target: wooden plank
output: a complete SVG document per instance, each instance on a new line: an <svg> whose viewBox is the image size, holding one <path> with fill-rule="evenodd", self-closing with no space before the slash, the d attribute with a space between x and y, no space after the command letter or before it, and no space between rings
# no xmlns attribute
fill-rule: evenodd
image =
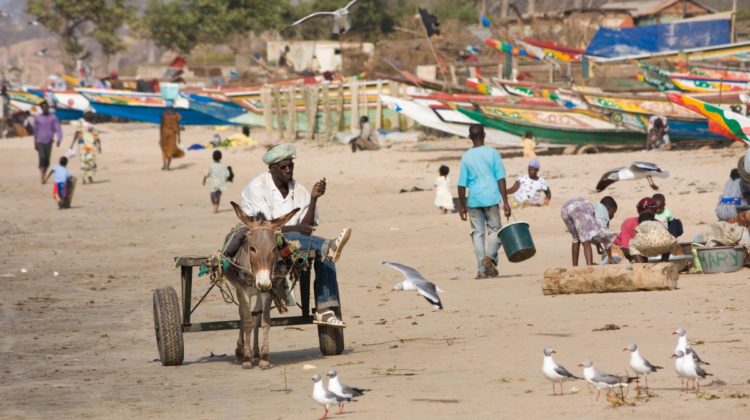
<svg viewBox="0 0 750 420"><path fill-rule="evenodd" d="M558 268L551 268L546 270L542 282L542 292L546 295L592 293L626 292L664 290L676 290L679 275L677 267L670 263L659 263L657 264L628 264Z"/></svg>

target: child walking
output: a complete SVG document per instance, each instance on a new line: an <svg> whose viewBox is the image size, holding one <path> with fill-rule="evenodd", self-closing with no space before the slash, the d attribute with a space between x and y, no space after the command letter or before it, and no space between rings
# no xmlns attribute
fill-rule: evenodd
<svg viewBox="0 0 750 420"><path fill-rule="evenodd" d="M53 195L60 209L66 208L70 208L73 190L75 183L75 178L71 176L67 168L68 158L64 156L59 159L59 164L54 166L45 177L44 181L45 183L54 174Z"/></svg>
<svg viewBox="0 0 750 420"><path fill-rule="evenodd" d="M449 167L441 165L439 169L439 174L434 183L436 193L435 196L434 205L439 208L442 214L447 214L450 210L450 212L454 211L454 207L453 198L450 191Z"/></svg>
<svg viewBox="0 0 750 420"><path fill-rule="evenodd" d="M226 183L233 181L233 174L230 166L228 167L221 163L222 155L221 151L217 150L213 152L213 162L208 168L203 179L204 187L209 179L210 197L214 214L218 213L220 203L221 193L227 190Z"/></svg>

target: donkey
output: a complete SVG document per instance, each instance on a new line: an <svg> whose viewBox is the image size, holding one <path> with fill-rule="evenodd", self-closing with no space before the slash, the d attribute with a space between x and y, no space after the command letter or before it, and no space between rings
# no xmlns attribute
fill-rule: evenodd
<svg viewBox="0 0 750 420"><path fill-rule="evenodd" d="M236 289L239 302L240 326L239 337L235 353L243 368L248 369L252 368L253 362L257 362L260 368L267 369L271 367L268 343L268 335L270 328L270 312L272 300L269 295L273 286L274 268L279 257L276 242L276 230L290 220L301 209L297 208L285 215L269 221L262 213L252 217L246 215L237 203L231 202L237 216L248 228L245 238L235 257L236 265L246 272L251 274L251 279L233 269L228 270L225 277ZM259 324L263 331L262 344L259 352L258 335ZM251 297L256 297L255 306L251 312ZM251 347L253 333L255 338L253 346Z"/></svg>

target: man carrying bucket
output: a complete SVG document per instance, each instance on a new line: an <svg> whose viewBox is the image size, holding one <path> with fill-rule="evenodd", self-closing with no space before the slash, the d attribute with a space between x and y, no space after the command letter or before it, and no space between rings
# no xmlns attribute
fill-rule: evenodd
<svg viewBox="0 0 750 420"><path fill-rule="evenodd" d="M485 134L482 124L472 124L469 129L469 136L473 143L472 147L464 153L461 159L460 170L458 182L459 214L462 220L470 220L472 230L471 235L476 256L478 269L476 279L495 277L499 275L497 270L498 252L501 244L498 234L502 226L499 211L499 206L502 201L505 216L510 217L511 209L507 199L505 173L505 169L500 155L497 150L484 144ZM489 238L489 244L485 247L485 231ZM467 187L469 191L468 201L466 193Z"/></svg>

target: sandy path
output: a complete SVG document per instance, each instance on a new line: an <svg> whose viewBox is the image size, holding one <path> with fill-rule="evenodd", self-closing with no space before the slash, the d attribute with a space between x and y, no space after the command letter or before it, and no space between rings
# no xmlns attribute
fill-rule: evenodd
<svg viewBox="0 0 750 420"><path fill-rule="evenodd" d="M320 204L320 236L334 236L343 225L353 226L354 234L339 267L348 348L342 357L321 357L314 327L272 329L271 341L273 369L244 371L223 354L233 354L236 331L185 334L185 366L161 367L154 339L151 300L153 289L169 285L179 289L179 275L170 262L176 254L206 254L218 247L235 218L228 205L248 180L264 169L259 150L228 150L223 161L233 166L237 181L224 196L220 215L211 215L207 190L200 187L201 176L210 161L210 151L189 152L170 173L161 172L156 127L145 125L106 125L97 184L78 186L72 210L58 211L51 197L51 185L39 186L31 139L0 140L0 361L0 410L3 418L185 418L317 418L323 411L310 399L312 371L302 371L303 364L314 364L321 373L336 365L344 382L373 389L340 418L501 418L582 417L617 418L635 414L644 417L747 418L748 399L701 400L681 392L669 358L675 343L671 330L684 325L714 374L728 385L707 387L711 392L750 391L750 372L741 357L748 354L750 299L747 269L734 274L682 276L675 292L543 297L539 285L544 268L569 264L569 240L558 214L563 201L576 196L598 197L592 189L603 170L639 159L656 161L673 175L659 183L673 212L685 222L687 240L699 230L699 222L712 220L715 201L739 151L719 150L542 157L542 172L553 188L553 206L517 211L517 218L530 222L538 251L535 258L519 264L502 263L500 279L476 281L468 225L455 215L441 216L432 206L432 182L441 163L450 165L455 183L460 155L468 142L460 140L398 146L375 153L351 154L345 146L299 145L295 177L309 185L325 175L330 185ZM552 398L549 384L541 375L542 347L555 347L560 362L579 375L578 363L590 356L600 369L623 374L628 358L621 350L629 342L637 342L648 359L666 368L649 381L658 397L631 407L613 409L605 402L595 403L582 382L574 384L581 393ZM400 276L379 262L392 259L415 267L446 290L444 312L433 311L421 297L388 292ZM614 225L635 213L636 199L651 192L644 182L614 185L609 192L621 203ZM213 293L194 315L195 320L236 319L236 309ZM185 143L210 140L210 129L188 128ZM526 163L522 158L505 158L509 174L520 175ZM617 331L591 332L609 322L623 327ZM193 296L206 289L207 280L197 279ZM398 190L415 186L429 191L398 194ZM79 174L77 159L70 166Z"/></svg>

